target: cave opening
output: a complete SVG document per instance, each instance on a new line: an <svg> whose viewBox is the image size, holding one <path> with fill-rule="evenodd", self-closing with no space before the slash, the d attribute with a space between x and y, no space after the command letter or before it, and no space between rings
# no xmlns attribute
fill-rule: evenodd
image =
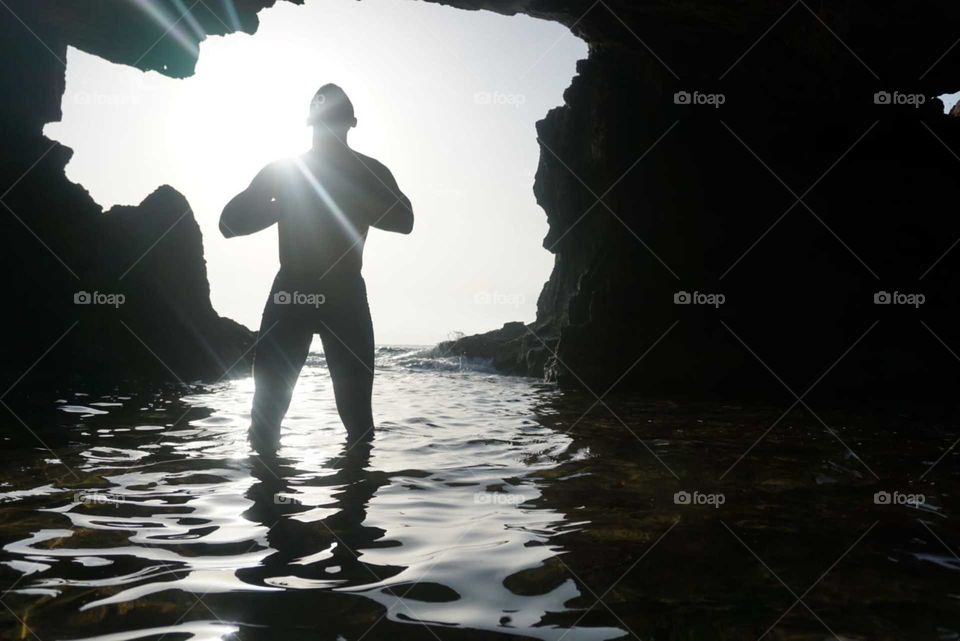
<svg viewBox="0 0 960 641"><path fill-rule="evenodd" d="M74 48L69 49L61 121L47 125L45 135L75 150L66 175L84 187L105 211L116 205L136 205L163 184L183 193L202 231L212 303L219 313L255 328L277 264L276 234L267 232L227 242L216 230L222 206L268 162L305 151L310 141L305 119L310 96L325 81L343 85L357 107L358 127L351 133L351 146L386 163L412 201L418 221L414 235L404 238L372 232L363 263L380 344L432 344L455 332L477 333L513 320L533 321L538 295L552 268L553 258L541 245L548 223L531 190L540 155L534 124L563 101L562 95L588 51L585 43L560 24L528 17L462 10L426 3L334 0L298 6L284 3L261 12L258 32L209 38L200 43L196 72L182 80L114 64ZM190 29L189 10L169 33Z"/></svg>
<svg viewBox="0 0 960 641"><path fill-rule="evenodd" d="M937 96L944 106L944 114L951 114L953 110L960 101L960 91L944 94Z"/></svg>

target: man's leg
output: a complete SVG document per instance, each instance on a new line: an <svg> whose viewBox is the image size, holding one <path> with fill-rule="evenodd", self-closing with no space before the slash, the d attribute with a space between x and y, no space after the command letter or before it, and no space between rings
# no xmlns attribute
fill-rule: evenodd
<svg viewBox="0 0 960 641"><path fill-rule="evenodd" d="M280 424L290 404L294 387L307 356L313 333L309 325L299 320L271 313L272 298L263 316L254 359L254 369L255 391L251 415L250 438L256 450L270 450L276 448L280 435Z"/></svg>
<svg viewBox="0 0 960 641"><path fill-rule="evenodd" d="M374 343L373 328L364 290L355 302L327 316L318 328L323 343L325 357L332 381L338 412L351 440L372 439L374 427L371 402L374 373Z"/></svg>

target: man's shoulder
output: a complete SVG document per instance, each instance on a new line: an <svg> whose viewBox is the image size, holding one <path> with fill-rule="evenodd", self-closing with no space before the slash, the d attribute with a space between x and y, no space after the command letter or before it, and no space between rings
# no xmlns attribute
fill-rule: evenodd
<svg viewBox="0 0 960 641"><path fill-rule="evenodd" d="M264 166L263 171L269 173L280 173L289 172L295 169L298 164L298 161L302 159L298 156L287 157L276 159Z"/></svg>
<svg viewBox="0 0 960 641"><path fill-rule="evenodd" d="M390 174L389 169L381 162L375 158L355 151L353 151L355 158L370 171L381 176Z"/></svg>
<svg viewBox="0 0 960 641"><path fill-rule="evenodd" d="M285 158L272 161L263 166L257 174L257 180L276 180L290 174L295 169L295 163L293 159L289 158Z"/></svg>

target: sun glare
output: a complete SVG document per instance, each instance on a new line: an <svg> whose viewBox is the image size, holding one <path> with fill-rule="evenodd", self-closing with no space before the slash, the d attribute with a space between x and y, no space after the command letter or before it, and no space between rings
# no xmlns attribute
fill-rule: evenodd
<svg viewBox="0 0 960 641"><path fill-rule="evenodd" d="M260 13L261 25L256 35L236 34L204 40L194 76L180 80L112 64L74 49L69 50L62 123L49 124L45 133L76 150L66 172L104 206L138 203L161 184L170 184L187 196L203 233L212 300L218 312L255 328L277 264L277 238L274 230L228 241L219 236L217 221L223 206L267 163L306 152L312 139L306 123L311 98L319 86L329 81L343 86L355 106L358 125L350 134L350 146L387 164L412 203L417 223L408 238L372 230L363 261L379 344L425 344L444 339L453 331L481 332L514 320L533 320L537 296L552 266L552 256L539 247L548 227L531 189L539 155L534 123L559 104L586 46L560 25L528 18L456 10L432 4L342 0L308 1L303 7L284 3Z"/></svg>

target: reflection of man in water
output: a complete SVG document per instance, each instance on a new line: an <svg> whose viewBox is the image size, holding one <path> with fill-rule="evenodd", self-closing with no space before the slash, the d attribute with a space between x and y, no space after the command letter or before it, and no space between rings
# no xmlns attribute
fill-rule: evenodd
<svg viewBox="0 0 960 641"><path fill-rule="evenodd" d="M279 579L287 586L306 588L357 586L397 575L406 568L376 563L367 558L365 552L396 546L396 541L384 540L385 529L366 523L368 507L378 489L392 482L389 474L369 468L373 443L364 441L344 444L341 452L320 467L324 472L314 478L312 472L297 468L300 462L295 458L284 458L271 451L250 458L251 474L257 480L244 495L253 502L242 516L267 528L266 540L274 551L253 566L238 570L237 575L242 581L255 585L276 585ZM318 520L315 507L301 504L299 499L314 492L324 493L329 490L329 499L323 499L323 510L329 514ZM345 599L335 594L327 594L314 603L338 604Z"/></svg>
<svg viewBox="0 0 960 641"><path fill-rule="evenodd" d="M369 227L407 234L412 230L413 216L409 200L400 190L390 171L378 161L353 151L347 144L347 133L357 123L350 100L339 86L327 83L313 97L308 124L313 127L313 148L297 158L275 162L262 168L247 189L232 199L221 214L220 228L225 237L250 234L278 223L280 267L264 310L254 362L255 391L250 436L256 449L274 449L279 439L280 423L288 408L294 387L315 333L320 334L339 413L351 439L370 437L373 429L371 402L374 360L374 337L361 270L364 243Z"/></svg>

